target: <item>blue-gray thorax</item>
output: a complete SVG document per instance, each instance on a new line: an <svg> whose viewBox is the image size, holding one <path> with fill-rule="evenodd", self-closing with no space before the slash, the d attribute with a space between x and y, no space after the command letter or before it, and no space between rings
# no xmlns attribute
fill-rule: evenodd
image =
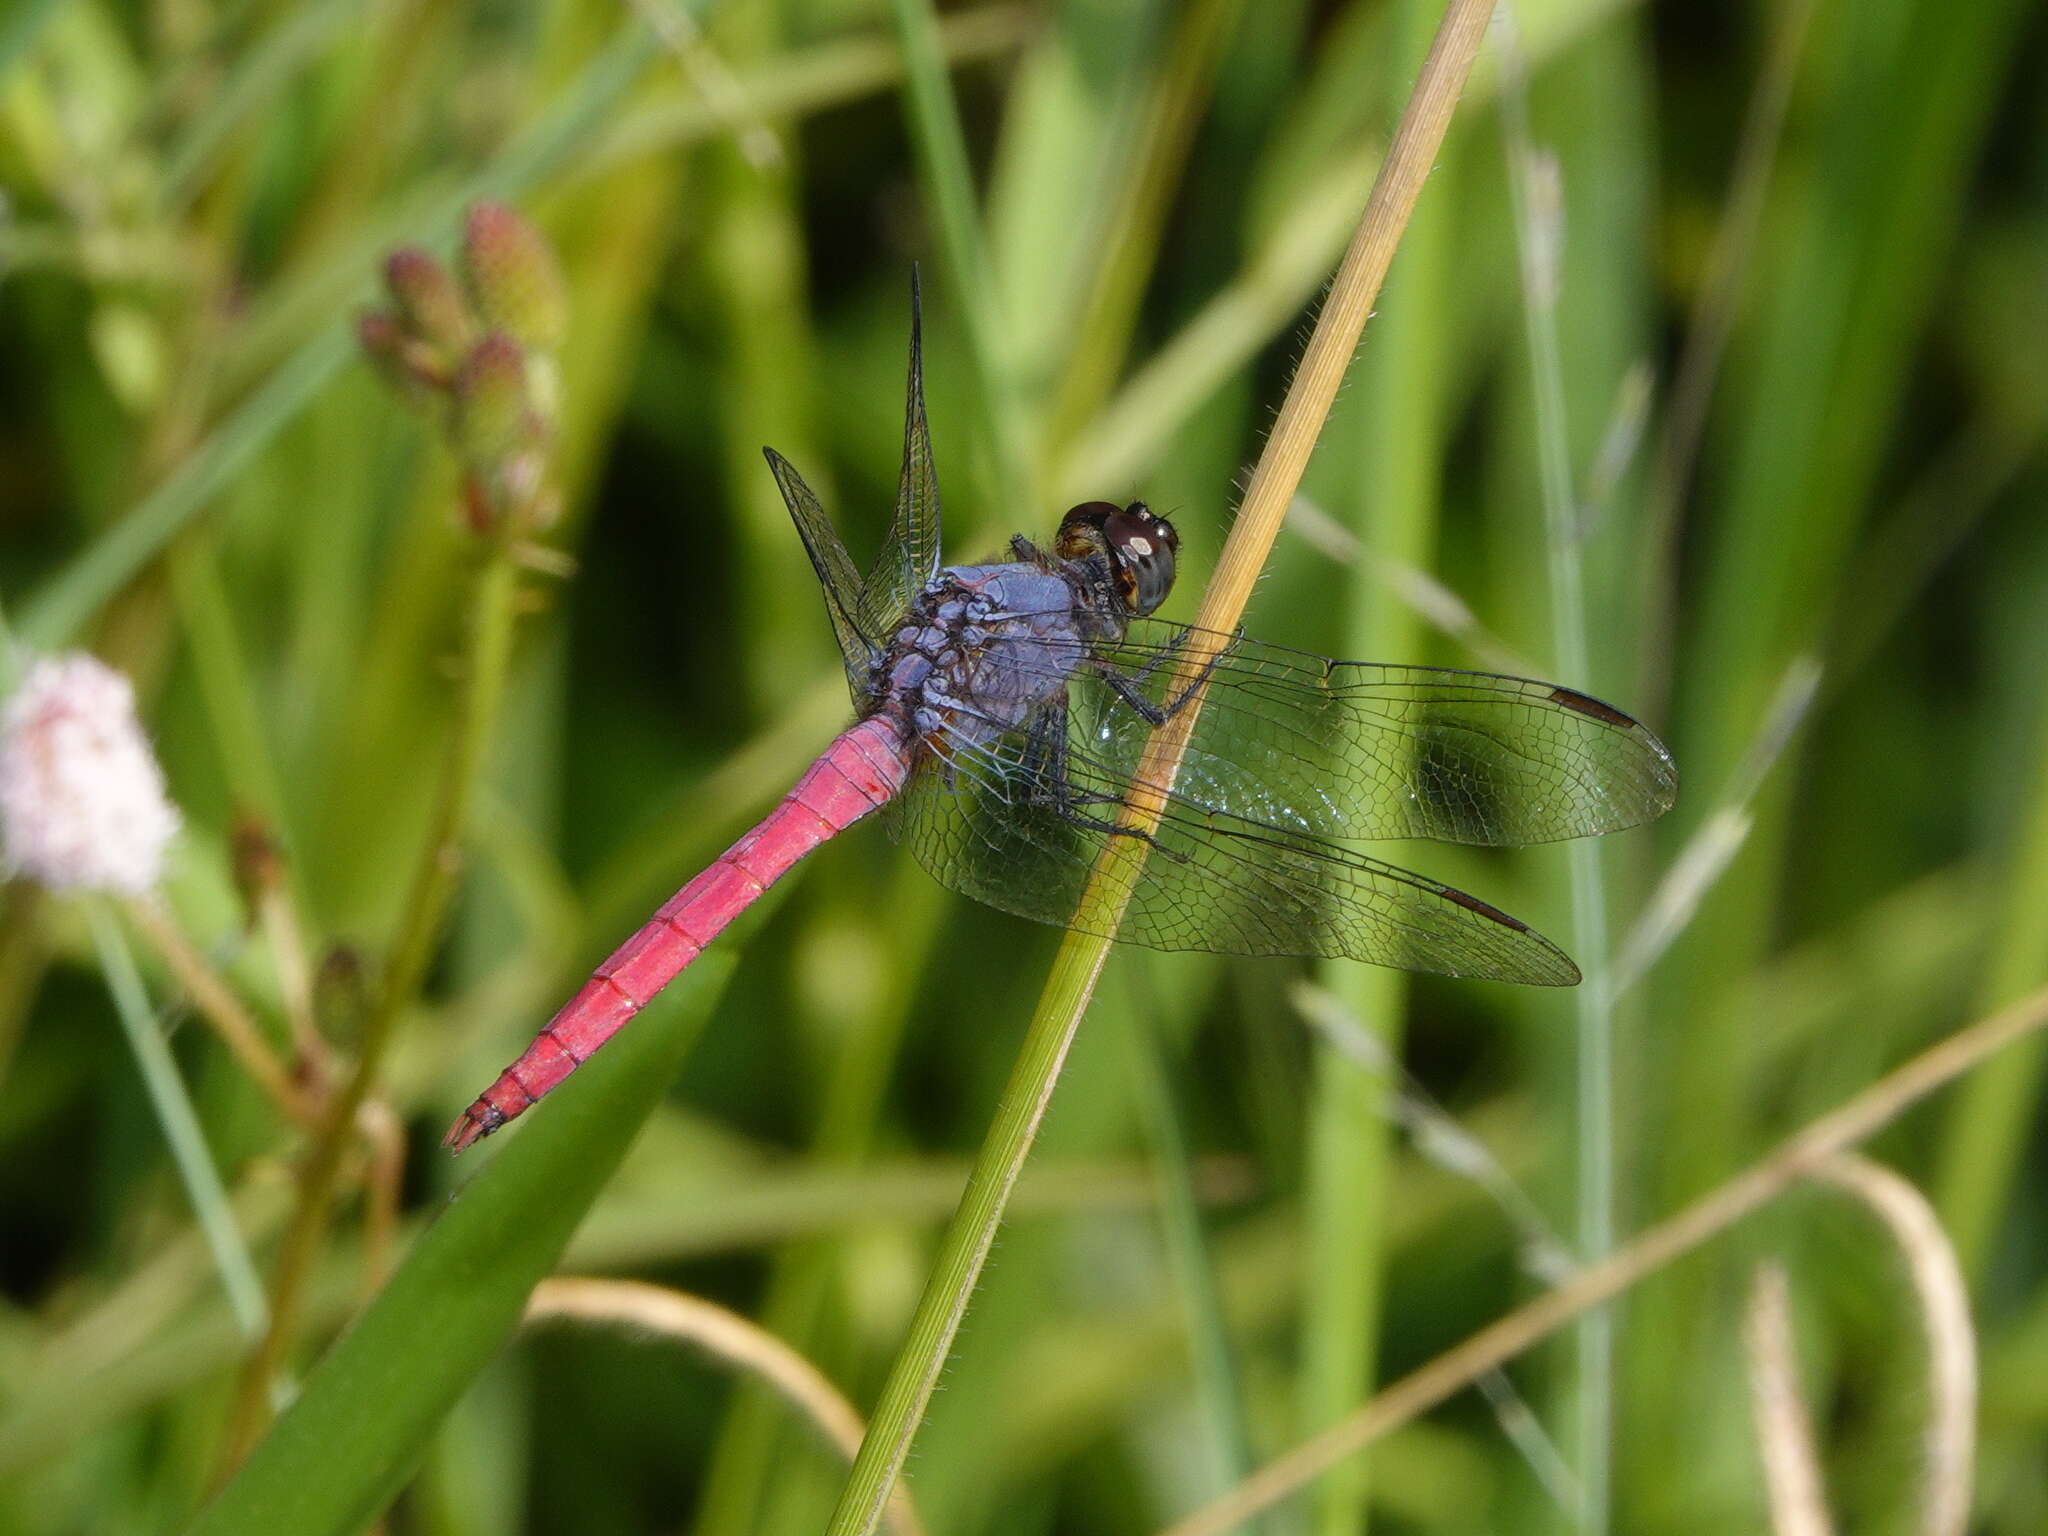
<svg viewBox="0 0 2048 1536"><path fill-rule="evenodd" d="M1027 562L945 567L914 601L871 674L872 711L896 713L918 737L937 746L980 747L1024 726L1039 709L1062 695L1068 677L1085 660L1090 642L1113 632L1085 583L1071 567Z"/></svg>

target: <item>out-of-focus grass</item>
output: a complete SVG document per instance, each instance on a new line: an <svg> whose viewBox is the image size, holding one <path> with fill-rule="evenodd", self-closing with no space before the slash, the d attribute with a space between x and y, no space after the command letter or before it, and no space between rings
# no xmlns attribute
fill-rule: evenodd
<svg viewBox="0 0 2048 1536"><path fill-rule="evenodd" d="M0 603L29 644L88 643L133 673L188 824L167 899L275 1024L280 985L228 875L232 818L253 810L281 837L314 948L380 955L423 829L448 706L462 566L445 461L351 360L341 329L391 243L442 239L470 196L514 196L559 244L575 303L557 455L573 577L535 585L452 934L395 1044L388 1090L414 1132L407 1243L454 1177L429 1140L602 952L779 793L835 719L824 615L756 453L765 440L797 458L865 554L894 484L908 264L924 261L933 424L956 553L1047 530L1068 498L1142 495L1176 517L1198 591L1320 283L1361 201L1431 5L949 8L937 32L965 128L964 158L935 183L921 168L888 6L667 7L703 30L690 64L617 5L208 8L30 1L0 25ZM1738 764L1794 654L1830 668L1822 703L1767 786L1746 849L1618 1022L1616 1181L1623 1232L1671 1208L1947 1026L2042 979L2043 475L2042 20L2013 0L1820 7L1808 35L1674 549L1653 551L1647 447L1585 516L1589 676L1560 679L1660 717L1687 780L1672 824L1604 851L1616 936ZM1497 1208L1384 1125L1398 1093L1305 1040L1284 996L1301 967L1173 956L1115 972L1085 1026L1039 1150L1052 1185L1002 1240L910 1470L927 1522L945 1532L1147 1529L1496 1313L1533 1285ZM869 1407L1052 954L1052 936L938 894L874 831L827 849L732 945L735 973L671 1100L595 1207L570 1262L697 1289L764 1321ZM205 1494L237 1353L236 1333L100 987L81 914L10 886L0 920L0 1528L174 1530ZM1433 571L1519 653L1549 656L1540 481L1492 65L1482 66L1308 484L1368 551ZM1558 329L1571 486L1583 500L1630 369L1653 370L1653 441L1777 12L1559 1L1520 9L1534 143L1558 156L1564 212ZM517 1347L434 1433L396 1530L817 1530L844 1470L743 1388L667 1355L575 1336ZM1657 1533L1756 1526L1760 1498L1736 1349L1747 1257L1783 1257L1841 1514L1888 1529L1914 1374L1865 1368L1905 1327L1887 1254L1777 1221L1640 1289L1618 1318L1612 1527ZM2039 1059L2016 1055L1895 1129L1878 1150L1937 1197L1969 1264L1987 1374L1976 1518L1996 1533L2042 1528L2048 1233L2025 1193L2041 1175ZM1336 968L1325 972L1567 1232L1578 1226L1570 1000ZM1571 1529L1484 1405L1463 1402L1316 1496L1318 1529ZM1284 540L1248 620L1270 638L1386 658L1474 664L1397 605L1383 571ZM246 1238L268 1264L297 1147L196 1029L171 1040ZM1493 857L1421 846L1385 851L1566 933L1563 851ZM315 1278L308 1367L355 1302L353 1218ZM1565 1354L1515 1376L1576 1469ZM1166 1207L1132 1173L1138 1156L1170 1159ZM1667 556L1676 582L1644 613L1640 572ZM733 124L766 126L783 158L761 165Z"/></svg>

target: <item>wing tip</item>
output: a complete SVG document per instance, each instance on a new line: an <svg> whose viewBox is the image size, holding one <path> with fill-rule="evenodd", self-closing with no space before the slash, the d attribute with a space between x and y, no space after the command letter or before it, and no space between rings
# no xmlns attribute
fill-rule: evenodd
<svg viewBox="0 0 2048 1536"><path fill-rule="evenodd" d="M1456 887L1441 885L1437 891L1444 899L1486 918L1529 942L1535 953L1516 955L1514 964L1462 971L1447 971L1451 976L1502 981L1517 984L1565 987L1577 986L1583 979L1582 972L1569 955L1523 921Z"/></svg>
<svg viewBox="0 0 2048 1536"><path fill-rule="evenodd" d="M1675 806L1680 783L1679 769L1668 747L1655 732L1634 717L1589 694L1561 685L1552 685L1547 701L1625 733L1647 751L1651 768L1646 777L1649 793L1645 815L1638 820L1622 823L1604 830L1622 830L1656 819Z"/></svg>

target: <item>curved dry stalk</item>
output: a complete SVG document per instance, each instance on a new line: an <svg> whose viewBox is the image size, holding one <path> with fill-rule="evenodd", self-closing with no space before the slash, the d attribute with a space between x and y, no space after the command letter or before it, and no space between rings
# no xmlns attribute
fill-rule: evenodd
<svg viewBox="0 0 2048 1536"><path fill-rule="evenodd" d="M529 1326L561 1320L607 1323L693 1344L720 1362L761 1379L850 1461L858 1453L865 1428L858 1412L820 1370L783 1340L734 1312L703 1299L665 1287L629 1280L561 1277L543 1280L533 1291L524 1318ZM897 1487L890 1500L890 1523L903 1536L922 1536L922 1528L905 1488Z"/></svg>
<svg viewBox="0 0 2048 1536"><path fill-rule="evenodd" d="M947 1229L930 1279L875 1410L870 1430L829 1528L831 1536L866 1536L875 1529L925 1411L1109 951L1108 933L1115 933L1140 873L1149 831L1157 825L1201 709L1199 680L1238 622L1294 495L1445 133L1492 12L1493 0L1450 0L1358 225L1284 399L1194 620L1194 640L1180 654L1180 687L1190 688L1189 701L1153 733L1137 767L1119 826L1133 835L1109 839L1078 905L1076 924L1064 938L956 1216Z"/></svg>
<svg viewBox="0 0 2048 1536"><path fill-rule="evenodd" d="M359 1289L366 1302L388 1277L391 1255L394 1249L405 1165L406 1145L402 1123L389 1104L373 1097L360 1105L356 1120L358 1132L363 1137L367 1156L364 1169L363 1268Z"/></svg>
<svg viewBox="0 0 2048 1536"><path fill-rule="evenodd" d="M1915 1103L2048 1024L2048 988L2042 988L1932 1046L1788 1138L1758 1162L1561 1285L1528 1302L1385 1389L1347 1418L1268 1464L1238 1487L1168 1528L1162 1536L1222 1536L1252 1516L1290 1497L1331 1467L1435 1406L1473 1381L1721 1233L1883 1128Z"/></svg>
<svg viewBox="0 0 2048 1536"><path fill-rule="evenodd" d="M1786 1274L1782 1264L1774 1261L1755 1266L1744 1333L1750 1368L1752 1410L1775 1536L1830 1536L1833 1528L1827 1509L1810 1416L1800 1394Z"/></svg>
<svg viewBox="0 0 2048 1536"><path fill-rule="evenodd" d="M127 899L121 904L138 931L149 941L230 1053L285 1117L305 1129L319 1123L321 1103L295 1080L241 1000L197 950L154 894Z"/></svg>
<svg viewBox="0 0 2048 1536"><path fill-rule="evenodd" d="M1977 1384L1977 1353L1967 1288L1958 1256L1931 1203L1916 1186L1891 1169L1860 1155L1847 1154L1828 1160L1814 1176L1849 1193L1866 1205L1887 1227L1906 1262L1929 1352L1929 1411L1925 1434L1925 1482L1918 1528L1926 1536L1960 1536L1967 1526L1971 1502Z"/></svg>

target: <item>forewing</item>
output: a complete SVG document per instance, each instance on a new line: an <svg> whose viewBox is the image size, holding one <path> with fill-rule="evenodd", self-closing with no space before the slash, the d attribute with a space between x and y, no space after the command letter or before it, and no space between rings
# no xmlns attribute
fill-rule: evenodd
<svg viewBox="0 0 2048 1536"><path fill-rule="evenodd" d="M861 697L868 674L879 652L874 638L881 632L864 623L857 608L862 586L849 554L817 498L793 466L771 447L762 450L789 510L820 583L831 623L856 700Z"/></svg>
<svg viewBox="0 0 2048 1536"><path fill-rule="evenodd" d="M940 883L1007 912L1057 926L1087 926L1077 907L1092 867L1102 855L1136 864L1132 899L1112 937L1152 948L1267 956L1334 956L1405 969L1532 984L1570 985L1579 979L1573 962L1545 938L1481 901L1403 869L1276 827L1263 827L1170 795L1165 817L1148 837L1111 831L1123 783L1115 771L1072 744L1065 774L1070 806L1055 804L1021 741L1013 736L991 747L930 760L888 814L891 830Z"/></svg>
<svg viewBox="0 0 2048 1536"><path fill-rule="evenodd" d="M1213 810L1302 834L1360 840L1415 838L1494 846L1541 843L1629 828L1660 816L1674 801L1678 776L1669 752L1650 730L1623 713L1571 688L1509 676L1362 662L1340 662L1231 636L1212 674L1175 788L1186 798ZM1135 770L1153 726L1091 670L1075 674L1076 726L1094 756L1113 772ZM1192 631L1158 620L1134 622L1124 641L1098 646L1095 653L1157 706L1173 702L1177 654Z"/></svg>
<svg viewBox="0 0 2048 1536"><path fill-rule="evenodd" d="M928 430L922 378L920 279L913 267L911 290L912 324L907 378L903 451L898 495L891 526L862 592L858 613L863 627L871 634L885 634L898 622L915 597L939 571L941 528L940 496Z"/></svg>

